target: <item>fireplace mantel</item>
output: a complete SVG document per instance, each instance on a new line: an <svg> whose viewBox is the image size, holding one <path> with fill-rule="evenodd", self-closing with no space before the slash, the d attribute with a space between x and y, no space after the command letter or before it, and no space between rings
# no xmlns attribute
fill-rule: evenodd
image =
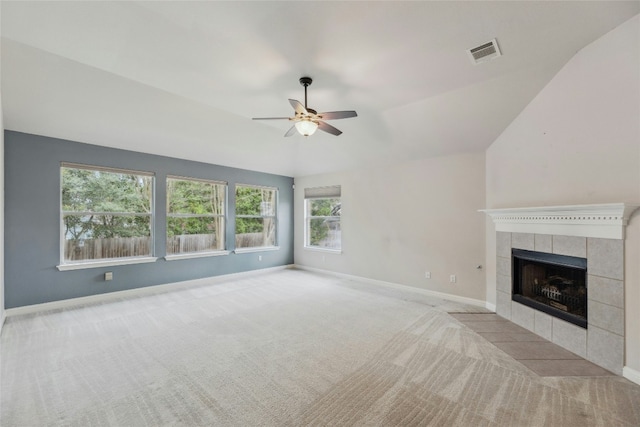
<svg viewBox="0 0 640 427"><path fill-rule="evenodd" d="M624 239L626 226L631 215L639 206L622 203L603 204L535 207L523 208L491 209L480 210L492 218L495 225L496 231L526 233L617 239Z"/></svg>

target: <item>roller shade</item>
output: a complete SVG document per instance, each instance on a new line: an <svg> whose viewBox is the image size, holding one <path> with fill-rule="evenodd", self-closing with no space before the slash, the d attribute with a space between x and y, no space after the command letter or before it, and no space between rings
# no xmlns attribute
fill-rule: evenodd
<svg viewBox="0 0 640 427"><path fill-rule="evenodd" d="M327 187L304 188L304 195L305 199L331 198L341 198L341 186L326 186Z"/></svg>

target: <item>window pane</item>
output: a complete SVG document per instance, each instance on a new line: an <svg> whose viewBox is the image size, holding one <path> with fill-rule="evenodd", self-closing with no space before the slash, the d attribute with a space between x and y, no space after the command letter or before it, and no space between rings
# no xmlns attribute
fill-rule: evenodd
<svg viewBox="0 0 640 427"><path fill-rule="evenodd" d="M236 218L236 248L246 248L268 246L275 246L275 218Z"/></svg>
<svg viewBox="0 0 640 427"><path fill-rule="evenodd" d="M152 206L153 176L143 173L80 166L76 167L66 165L61 167L62 237L62 262L148 256L153 254L152 221Z"/></svg>
<svg viewBox="0 0 640 427"><path fill-rule="evenodd" d="M340 216L341 207L341 203L340 199L308 199L309 204L309 208L310 216Z"/></svg>
<svg viewBox="0 0 640 427"><path fill-rule="evenodd" d="M341 225L340 221L341 213L341 200L338 196L331 198L314 198L305 200L306 206L305 212L306 214L305 245L311 247L335 250L341 250Z"/></svg>
<svg viewBox="0 0 640 427"><path fill-rule="evenodd" d="M166 250L168 255L225 249L225 222L226 184L185 178L167 178L167 233Z"/></svg>
<svg viewBox="0 0 640 427"><path fill-rule="evenodd" d="M309 246L314 246L329 249L341 249L341 235L340 218L313 218L309 219L309 231L308 229Z"/></svg>
<svg viewBox="0 0 640 427"><path fill-rule="evenodd" d="M224 250L224 234L225 230L223 217L199 217L197 218L168 218L167 254L176 254L203 251L220 250Z"/></svg>
<svg viewBox="0 0 640 427"><path fill-rule="evenodd" d="M276 231L277 189L273 188L260 188L244 186L236 186L236 248L248 248L272 246L276 246Z"/></svg>
<svg viewBox="0 0 640 427"><path fill-rule="evenodd" d="M225 210L226 186L222 184L191 180L167 178L167 213L198 214L208 214L223 215Z"/></svg>
<svg viewBox="0 0 640 427"><path fill-rule="evenodd" d="M64 215L63 219L64 229L64 261L93 260L109 258L119 258L151 255L152 238L151 233L151 217L147 215L143 216L95 215Z"/></svg>
<svg viewBox="0 0 640 427"><path fill-rule="evenodd" d="M276 216L276 189L259 188L238 186L236 188L236 215L243 215L268 216Z"/></svg>
<svg viewBox="0 0 640 427"><path fill-rule="evenodd" d="M62 167L62 210L66 212L103 212L136 213L151 213L151 197L153 177L149 176L99 170L93 170Z"/></svg>

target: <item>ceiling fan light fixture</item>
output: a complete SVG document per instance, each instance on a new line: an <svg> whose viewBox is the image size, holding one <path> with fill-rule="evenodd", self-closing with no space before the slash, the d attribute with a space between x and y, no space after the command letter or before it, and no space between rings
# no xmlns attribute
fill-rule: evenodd
<svg viewBox="0 0 640 427"><path fill-rule="evenodd" d="M312 82L311 77L300 77L300 84L304 86L305 93L304 104L294 99L289 99L289 103L293 108L295 113L293 117L273 117L253 118L253 120L286 120L294 122L294 126L291 126L284 136L289 137L293 135L297 132L304 136L308 136L313 135L318 129L338 137L343 132L327 123L326 120L342 119L354 117L358 117L356 111L336 111L319 113L307 106L307 88Z"/></svg>
<svg viewBox="0 0 640 427"><path fill-rule="evenodd" d="M318 127L318 123L312 121L308 119L304 119L295 123L295 127L300 134L304 136L309 136L315 133Z"/></svg>

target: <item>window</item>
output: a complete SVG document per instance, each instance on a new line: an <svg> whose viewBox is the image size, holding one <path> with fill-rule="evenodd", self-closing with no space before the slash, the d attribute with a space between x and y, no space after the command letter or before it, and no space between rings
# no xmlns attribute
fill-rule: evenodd
<svg viewBox="0 0 640 427"><path fill-rule="evenodd" d="M236 248L253 248L276 247L276 221L277 199L277 189L273 188L241 185L237 185L235 193L236 211L236 226L235 230L236 244Z"/></svg>
<svg viewBox="0 0 640 427"><path fill-rule="evenodd" d="M305 247L326 250L337 251L341 250L341 186L332 186L330 187L309 188L305 189Z"/></svg>
<svg viewBox="0 0 640 427"><path fill-rule="evenodd" d="M61 164L61 226L62 264L89 262L99 260L151 256L153 245L153 229L152 200L154 178L152 174L148 173L69 164Z"/></svg>
<svg viewBox="0 0 640 427"><path fill-rule="evenodd" d="M225 220L227 189L227 183L178 177L167 177L167 234L166 251L167 255L217 251L225 251Z"/></svg>

